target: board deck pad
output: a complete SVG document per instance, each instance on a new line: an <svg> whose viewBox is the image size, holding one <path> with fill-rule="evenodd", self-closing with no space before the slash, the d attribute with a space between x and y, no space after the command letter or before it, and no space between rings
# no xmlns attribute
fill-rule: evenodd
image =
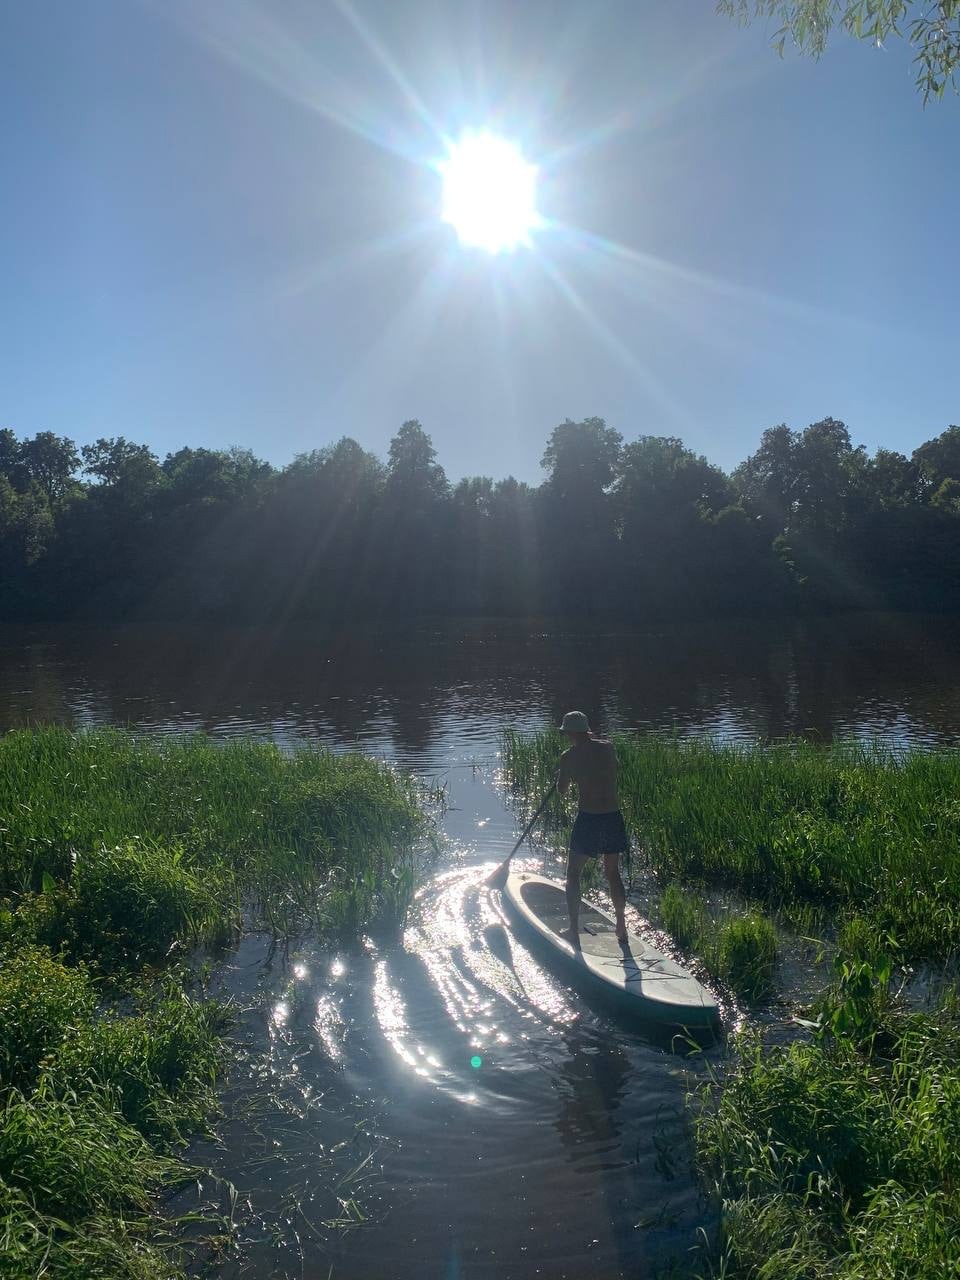
<svg viewBox="0 0 960 1280"><path fill-rule="evenodd" d="M560 935L569 925L565 892L561 884L538 875L522 872L509 875L505 892L508 899L523 918L569 962L583 966L583 977L589 976L635 1000L636 1013L659 1018L674 1017L678 1020L694 1016L697 1022L717 1020L718 1008L712 994L670 957L664 955L638 935L628 932L626 944L622 945L616 937L615 922L610 915L581 900L579 924L580 955Z"/></svg>

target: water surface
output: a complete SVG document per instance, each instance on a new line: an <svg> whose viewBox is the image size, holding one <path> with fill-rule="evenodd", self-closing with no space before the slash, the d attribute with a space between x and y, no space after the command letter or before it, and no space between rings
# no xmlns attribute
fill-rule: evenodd
<svg viewBox="0 0 960 1280"><path fill-rule="evenodd" d="M960 620L877 615L791 624L604 629L543 622L451 624L414 628L91 628L0 631L0 728L51 721L77 726L123 723L158 734L202 730L219 737L253 734L289 746L305 740L382 755L447 788L446 853L427 876L401 938L370 937L354 951L332 952L308 937L282 950L253 935L218 963L212 985L237 1001L239 1062L225 1089L226 1116L218 1143L197 1143L191 1155L213 1171L177 1207L216 1203L234 1219L233 1244L215 1270L222 1277L534 1277L637 1277L686 1256L713 1219L692 1178L689 1121L684 1105L690 1063L661 1044L605 1020L539 966L504 924L497 897L482 886L483 872L506 854L519 830L498 773L497 752L501 727L539 728L572 707L584 708L602 728L636 728L761 741L791 735L876 738L898 748L957 741L960 724ZM559 870L559 850L530 852L530 865Z"/></svg>

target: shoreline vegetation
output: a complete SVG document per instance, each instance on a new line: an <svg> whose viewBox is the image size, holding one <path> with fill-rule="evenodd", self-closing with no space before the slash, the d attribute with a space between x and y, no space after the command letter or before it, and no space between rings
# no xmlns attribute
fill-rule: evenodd
<svg viewBox="0 0 960 1280"><path fill-rule="evenodd" d="M191 1176L175 1154L187 1137L212 1122L229 1010L197 996L186 953L197 944L222 945L245 927L263 927L282 935L306 927L349 939L366 928L396 926L414 888L416 852L431 834L415 781L369 758L304 748L288 755L268 743L146 738L115 730L75 733L59 728L13 731L0 740L0 1271L11 1280L30 1280L40 1273L61 1280L90 1277L165 1280L177 1272L177 1248L157 1207L157 1194Z"/></svg>
<svg viewBox="0 0 960 1280"><path fill-rule="evenodd" d="M299 455L279 468L244 449L181 448L161 460L145 445L118 437L81 445L47 430L27 439L0 429L0 613L10 621L187 621L332 620L374 618L583 616L638 622L752 616L808 616L846 611L955 612L960 588L960 427L951 425L907 455L855 445L847 425L831 416L797 431L782 423L764 431L754 452L728 473L671 436L640 435L628 441L601 417L560 423L546 439L541 484L477 475L451 483L422 424L412 418L398 429L383 461L350 438Z"/></svg>
<svg viewBox="0 0 960 1280"><path fill-rule="evenodd" d="M829 940L834 976L798 1025L795 1043L766 1046L757 1028L739 1034L730 1063L704 1087L694 1106L699 1172L720 1207L721 1231L701 1274L723 1280L928 1280L960 1271L960 988L953 978L960 941L960 751L932 750L898 754L850 743L824 747L795 742L766 746L722 745L712 741L617 735L622 804L635 846L660 883L659 922L686 952L747 1000L759 1000L776 987L775 928L767 910ZM553 777L563 744L557 732L503 735L504 773L525 806L532 806ZM910 1008L901 992L916 962L944 975L944 991L930 1008ZM718 888L742 895L743 906L716 922L707 910L706 892ZM548 831L559 838L572 821L569 809L556 799L547 811Z"/></svg>

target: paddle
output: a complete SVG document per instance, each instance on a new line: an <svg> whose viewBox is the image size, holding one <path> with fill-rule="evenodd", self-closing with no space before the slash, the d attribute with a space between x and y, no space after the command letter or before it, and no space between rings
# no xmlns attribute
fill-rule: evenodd
<svg viewBox="0 0 960 1280"><path fill-rule="evenodd" d="M547 805L556 787L556 783L554 781L544 795L536 811L506 859L486 878L486 884L491 887L501 889L505 886L509 870L509 865L511 860L528 836Z"/></svg>

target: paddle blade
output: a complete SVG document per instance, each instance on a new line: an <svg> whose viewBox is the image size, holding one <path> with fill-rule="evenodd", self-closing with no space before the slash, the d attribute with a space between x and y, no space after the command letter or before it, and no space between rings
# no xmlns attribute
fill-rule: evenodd
<svg viewBox="0 0 960 1280"><path fill-rule="evenodd" d="M509 857L485 878L485 883L488 887L501 890L506 886L509 873L510 858Z"/></svg>

